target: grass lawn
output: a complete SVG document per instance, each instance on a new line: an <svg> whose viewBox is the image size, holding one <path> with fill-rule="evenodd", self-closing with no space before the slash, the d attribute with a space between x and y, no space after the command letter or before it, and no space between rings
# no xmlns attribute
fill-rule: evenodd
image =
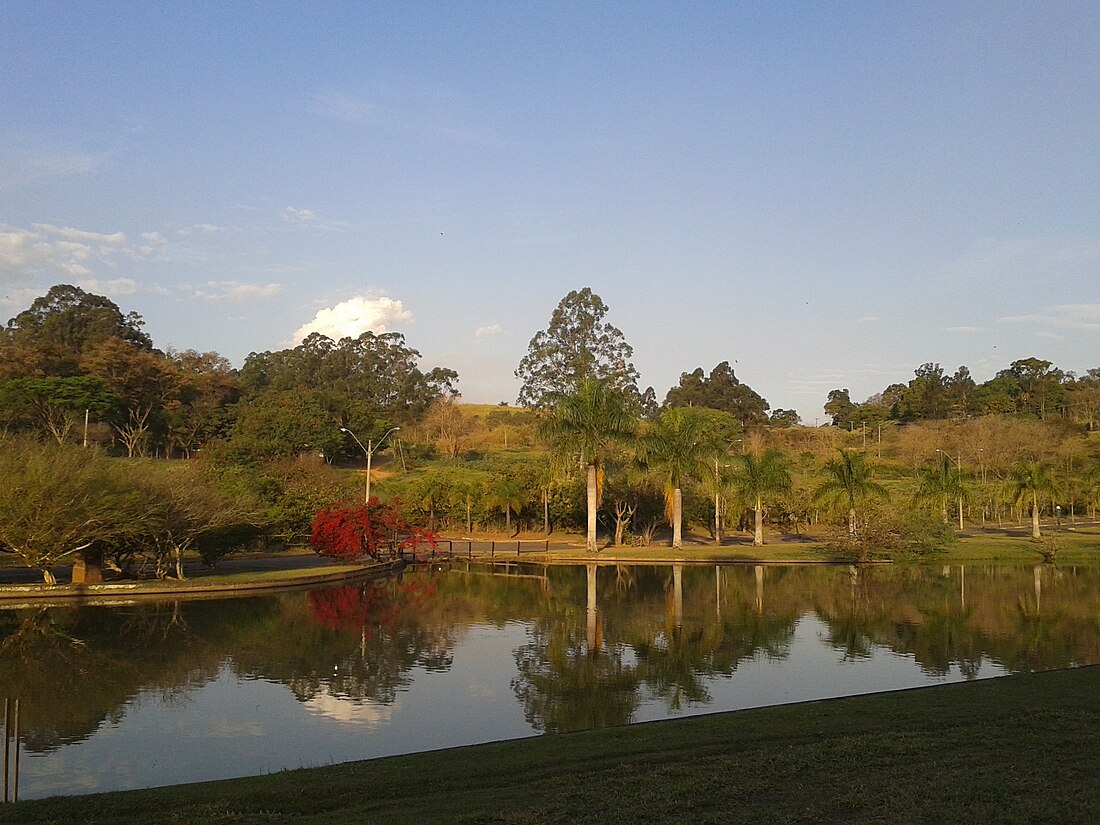
<svg viewBox="0 0 1100 825"><path fill-rule="evenodd" d="M575 734L549 736L213 783L85 797L56 798L0 807L0 823L346 823L724 823L728 822L963 823L1088 823L1100 820L1100 666L860 697L690 718Z"/></svg>

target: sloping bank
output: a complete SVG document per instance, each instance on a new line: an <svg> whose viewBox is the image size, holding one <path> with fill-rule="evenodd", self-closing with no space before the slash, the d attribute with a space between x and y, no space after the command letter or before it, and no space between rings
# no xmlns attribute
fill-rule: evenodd
<svg viewBox="0 0 1100 825"><path fill-rule="evenodd" d="M1092 667L650 723L576 734L547 736L242 779L150 790L34 801L0 807L0 823L346 823L714 823L723 822L968 823L1090 823L1100 820L1100 667Z"/></svg>

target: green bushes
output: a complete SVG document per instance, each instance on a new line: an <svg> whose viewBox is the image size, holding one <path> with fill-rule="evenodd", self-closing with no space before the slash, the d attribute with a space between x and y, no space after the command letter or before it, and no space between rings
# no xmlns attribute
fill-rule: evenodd
<svg viewBox="0 0 1100 825"><path fill-rule="evenodd" d="M0 441L0 551L15 555L27 566L40 570L47 585L57 582L51 568L61 564L74 563L74 583L99 581L105 567L130 576L182 577L184 554L196 551L210 565L226 553L263 535L286 543L306 537L315 511L328 504L348 498L353 492L348 475L318 462L288 459L254 467L215 465L207 460L163 461L111 459L97 449L43 442L21 437Z"/></svg>

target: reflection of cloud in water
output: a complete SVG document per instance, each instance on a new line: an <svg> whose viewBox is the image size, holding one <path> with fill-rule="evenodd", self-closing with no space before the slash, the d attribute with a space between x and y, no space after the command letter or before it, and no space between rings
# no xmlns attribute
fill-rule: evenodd
<svg viewBox="0 0 1100 825"><path fill-rule="evenodd" d="M245 720L232 720L224 718L212 721L209 729L202 734L206 737L220 739L234 739L248 737L264 737L268 732L262 724Z"/></svg>
<svg viewBox="0 0 1100 825"><path fill-rule="evenodd" d="M385 705L342 698L322 693L304 702L304 706L312 713L332 719L342 723L378 727L389 722L397 711L398 702Z"/></svg>

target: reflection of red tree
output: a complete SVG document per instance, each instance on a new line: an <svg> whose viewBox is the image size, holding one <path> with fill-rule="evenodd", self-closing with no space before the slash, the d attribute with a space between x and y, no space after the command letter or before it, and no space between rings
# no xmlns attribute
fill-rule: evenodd
<svg viewBox="0 0 1100 825"><path fill-rule="evenodd" d="M309 606L311 618L329 630L362 630L369 624L385 628L394 626L408 608L422 608L438 597L438 588L434 581L418 578L410 578L393 584L392 580L382 580L359 587L353 586L343 586L311 591L309 595Z"/></svg>
<svg viewBox="0 0 1100 825"><path fill-rule="evenodd" d="M365 555L376 559L385 554L392 558L406 552L416 553L425 546L435 549L437 536L434 532L408 523L401 515L395 502L382 502L373 496L367 504L344 503L323 508L314 515L310 541L312 547L319 554L345 560L355 560Z"/></svg>

